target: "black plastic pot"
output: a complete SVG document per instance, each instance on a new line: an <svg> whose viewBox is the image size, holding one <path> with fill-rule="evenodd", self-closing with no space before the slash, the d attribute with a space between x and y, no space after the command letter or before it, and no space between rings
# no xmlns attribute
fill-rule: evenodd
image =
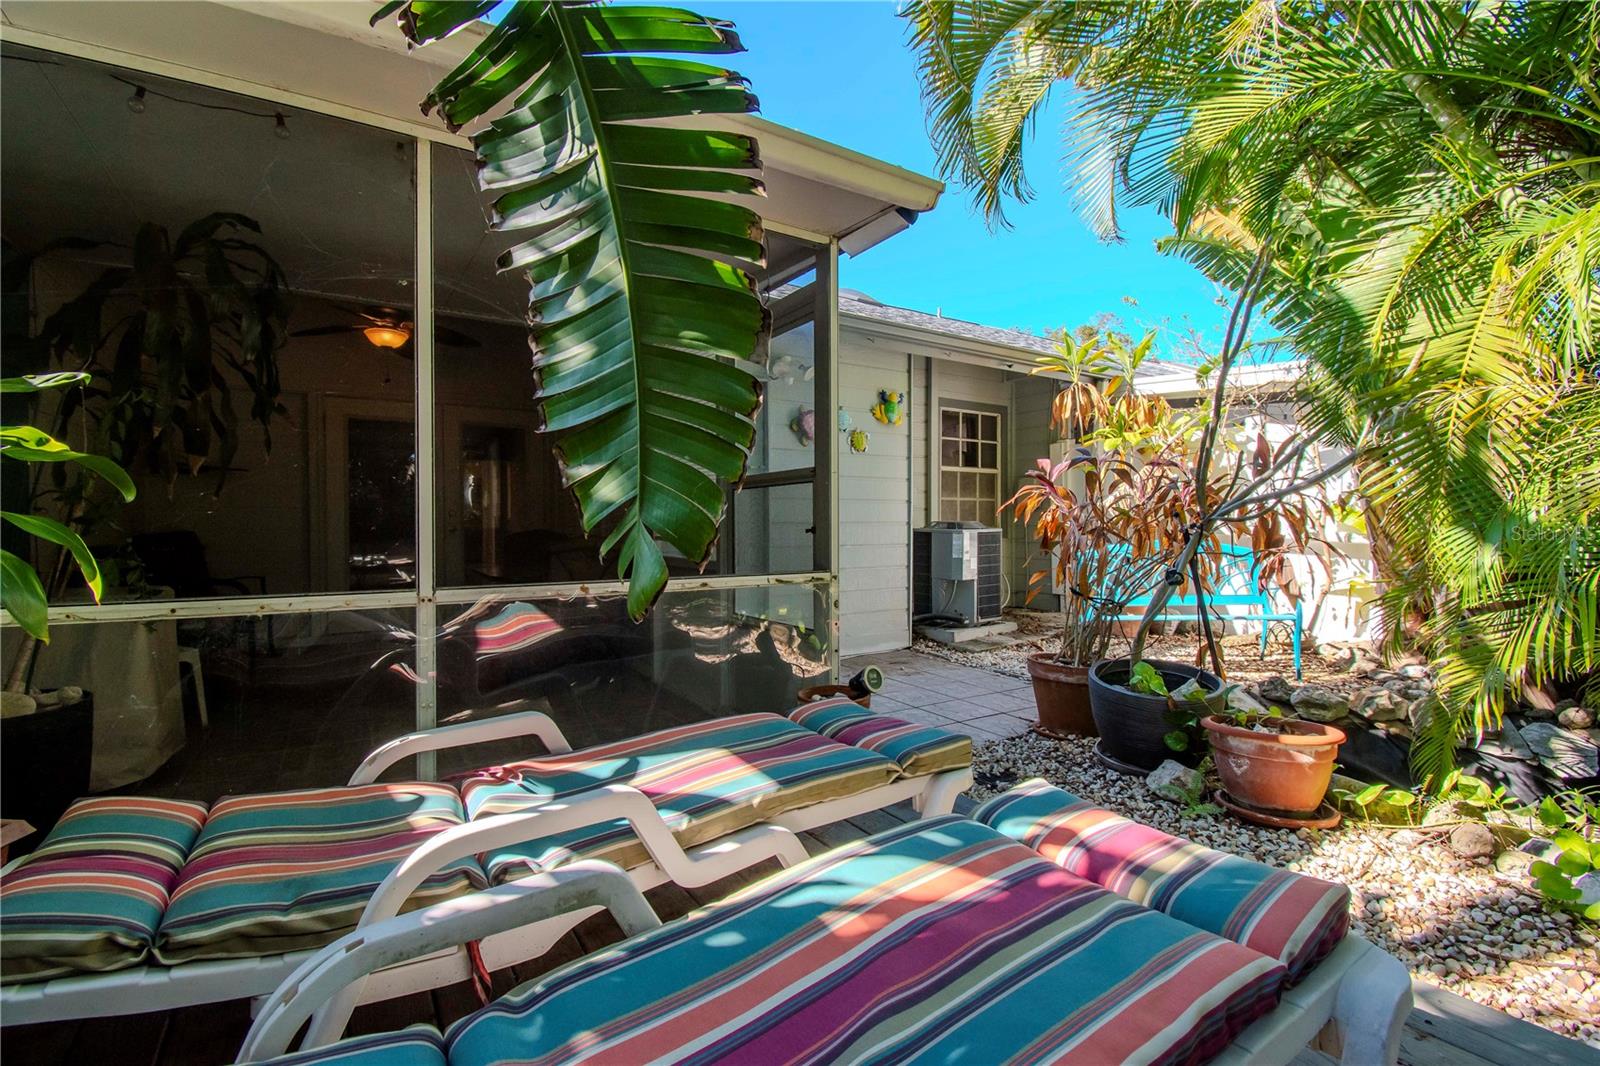
<svg viewBox="0 0 1600 1066"><path fill-rule="evenodd" d="M1164 736L1174 728L1167 716L1169 706L1166 697L1134 693L1123 688L1129 677L1129 659L1098 661L1089 671L1089 695L1092 714L1101 739L1096 749L1106 764L1123 773L1146 774L1168 758L1191 763L1200 756L1194 745L1187 753L1176 753L1165 744ZM1221 694L1222 682L1215 674L1186 664L1157 660L1145 660L1160 673L1170 692L1194 677L1212 694L1205 702L1211 714L1221 711L1226 698Z"/></svg>
<svg viewBox="0 0 1600 1066"><path fill-rule="evenodd" d="M86 691L81 699L70 706L49 708L27 715L0 720L0 809L7 818L23 818L38 831L12 850L16 853L28 851L42 840L67 807L88 792L92 756L94 715L92 694Z"/></svg>

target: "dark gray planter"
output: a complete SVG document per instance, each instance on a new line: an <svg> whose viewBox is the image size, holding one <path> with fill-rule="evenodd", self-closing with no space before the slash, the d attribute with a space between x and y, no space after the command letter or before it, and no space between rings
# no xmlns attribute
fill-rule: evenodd
<svg viewBox="0 0 1600 1066"><path fill-rule="evenodd" d="M1167 717L1167 698L1130 692L1121 687L1129 677L1129 659L1099 660L1089 671L1089 694L1092 715L1101 738L1097 750L1106 764L1123 773L1147 773L1169 758L1190 764L1198 760L1204 745L1195 744L1185 753L1177 753L1165 745L1164 736L1174 728ZM1225 701L1220 678L1210 672L1185 664L1159 660L1144 660L1157 669L1171 691L1192 678L1198 678L1202 686L1214 694L1205 701L1211 714L1220 711Z"/></svg>

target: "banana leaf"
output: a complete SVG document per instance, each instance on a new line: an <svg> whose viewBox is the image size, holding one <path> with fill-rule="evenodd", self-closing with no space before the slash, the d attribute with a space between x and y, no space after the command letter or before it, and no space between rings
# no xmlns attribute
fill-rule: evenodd
<svg viewBox="0 0 1600 1066"><path fill-rule="evenodd" d="M762 396L760 382L738 366L766 343L771 325L752 272L764 262L762 221L751 209L706 194L762 194L757 144L745 135L651 124L698 113L745 113L757 107L746 80L731 70L677 55L720 55L743 50L731 24L668 7L605 7L524 0L514 4L422 104L456 129L494 114L474 137L481 187L494 195L492 227L524 238L499 258L499 268L524 272L529 284L535 396L565 483L574 493L586 532L605 531L600 554L616 552L618 575L628 582L628 612L640 620L666 587L668 572L662 542L702 566L715 542L726 502L721 482L743 480ZM394 14L407 38L420 46L449 35L487 14L493 4L413 1L385 4L373 21Z"/></svg>

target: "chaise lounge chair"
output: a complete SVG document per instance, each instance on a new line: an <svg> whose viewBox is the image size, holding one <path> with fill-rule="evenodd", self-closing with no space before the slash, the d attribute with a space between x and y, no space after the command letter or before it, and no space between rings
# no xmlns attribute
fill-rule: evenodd
<svg viewBox="0 0 1600 1066"><path fill-rule="evenodd" d="M593 860L365 927L317 953L269 998L240 1051L239 1062L484 1066L501 1062L873 1062L1286 1063L1329 1026L1349 1064L1393 1063L1410 1001L1409 978L1400 963L1347 931L1349 893L1336 885L1218 853L1116 817L1041 782L1030 782L980 807L970 820L952 816L913 822L822 854L662 927L622 871ZM525 984L441 1032L429 1025L339 1041L363 975L403 958L597 904L609 908L629 938ZM310 1021L300 1052L284 1055L289 1042Z"/></svg>
<svg viewBox="0 0 1600 1066"><path fill-rule="evenodd" d="M586 859L604 859L624 869L640 890L671 880L688 887L705 884L773 857L787 865L806 857L795 833L909 799L924 816L946 813L970 781L971 739L873 714L844 699L799 707L792 715L748 714L697 723L574 752L550 717L531 711L415 733L385 744L365 759L346 786L224 798L214 804L120 796L82 799L70 808L36 852L11 865L0 884L0 1010L5 1024L136 1013L266 994L314 950L355 928L362 917L437 904ZM583 915L506 933L483 943L478 967L464 948L417 960L368 982L368 999L380 999L446 984L538 955ZM538 737L549 755L465 774L452 782L378 783L383 771L414 754L513 737ZM452 844L465 833L474 842L464 850Z"/></svg>

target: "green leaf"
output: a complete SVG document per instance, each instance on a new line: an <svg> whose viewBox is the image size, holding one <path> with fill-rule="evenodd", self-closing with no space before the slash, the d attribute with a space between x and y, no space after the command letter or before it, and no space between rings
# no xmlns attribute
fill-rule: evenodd
<svg viewBox="0 0 1600 1066"><path fill-rule="evenodd" d="M46 595L37 574L26 562L8 551L0 550L0 605L25 632L42 641L48 642L47 613L48 608Z"/></svg>
<svg viewBox="0 0 1600 1066"><path fill-rule="evenodd" d="M28 375L17 377L0 378L0 394L21 393L32 393L90 381L91 375L81 372L55 372L46 374Z"/></svg>
<svg viewBox="0 0 1600 1066"><path fill-rule="evenodd" d="M1169 749L1178 752L1186 751L1189 747L1189 738L1187 733L1181 730L1174 730L1166 733L1163 738L1164 742Z"/></svg>
<svg viewBox="0 0 1600 1066"><path fill-rule="evenodd" d="M70 551L97 603L103 594L102 576L94 556L79 534L61 523L46 517L0 511L0 517L33 536L56 544L66 548Z"/></svg>
<svg viewBox="0 0 1600 1066"><path fill-rule="evenodd" d="M1382 795L1382 802L1389 805L1404 808L1412 806L1419 802L1418 796L1411 792L1400 789L1390 789Z"/></svg>
<svg viewBox="0 0 1600 1066"><path fill-rule="evenodd" d="M30 426L2 426L0 430L0 455L17 460L31 462L72 462L96 474L108 482L121 493L125 501L132 501L136 492L134 484L122 467L107 458L75 451L42 431Z"/></svg>
<svg viewBox="0 0 1600 1066"><path fill-rule="evenodd" d="M709 557L727 502L721 482L743 480L762 396L760 383L734 363L747 362L765 344L771 324L750 269L763 263L761 218L745 205L695 194L760 194L758 147L746 135L628 123L702 113L743 113L756 108L743 77L713 64L645 53L718 54L742 50L730 24L669 7L604 7L525 1L513 4L423 102L456 127L503 109L474 139L481 187L494 192L493 227L523 237L499 258L500 269L525 271L530 284L529 314L536 399L565 483L575 495L586 533L609 526L600 553L615 554L632 618L641 619L668 582L663 541L696 565ZM384 8L416 44L447 36L477 17L478 5L413 2Z"/></svg>
<svg viewBox="0 0 1600 1066"><path fill-rule="evenodd" d="M1133 666L1127 688L1138 693L1167 696L1168 691L1164 680L1158 671L1148 662L1141 661Z"/></svg>
<svg viewBox="0 0 1600 1066"><path fill-rule="evenodd" d="M1565 811L1556 801L1553 797L1547 796L1541 801L1538 810L1538 820L1546 827L1554 828L1566 825L1568 817Z"/></svg>
<svg viewBox="0 0 1600 1066"><path fill-rule="evenodd" d="M1563 829L1554 833L1551 838L1553 843L1561 848L1563 852L1574 856L1587 864L1592 860L1593 856L1591 845L1585 838L1575 831L1568 829Z"/></svg>
<svg viewBox="0 0 1600 1066"><path fill-rule="evenodd" d="M1375 784L1363 789L1354 796L1354 802L1358 805L1364 807L1370 804L1385 792L1387 786L1380 784Z"/></svg>
<svg viewBox="0 0 1600 1066"><path fill-rule="evenodd" d="M1582 892L1571 884L1567 878L1559 873L1545 873L1535 878L1535 885L1543 895L1560 902L1573 902L1582 898Z"/></svg>

